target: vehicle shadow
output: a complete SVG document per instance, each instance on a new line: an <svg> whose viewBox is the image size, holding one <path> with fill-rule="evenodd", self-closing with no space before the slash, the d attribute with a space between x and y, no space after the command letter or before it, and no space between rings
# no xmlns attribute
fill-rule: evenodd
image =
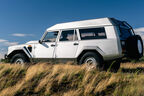
<svg viewBox="0 0 144 96"><path fill-rule="evenodd" d="M142 67L138 67L136 68L121 68L121 72L126 73L144 73L144 68Z"/></svg>

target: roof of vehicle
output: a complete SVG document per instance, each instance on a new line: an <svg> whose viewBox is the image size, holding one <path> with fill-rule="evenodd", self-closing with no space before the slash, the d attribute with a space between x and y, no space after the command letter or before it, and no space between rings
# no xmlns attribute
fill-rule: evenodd
<svg viewBox="0 0 144 96"><path fill-rule="evenodd" d="M101 26L105 26L112 25L112 21L111 23L110 18L106 18L108 17L104 18L95 19L87 20L78 21L63 23L57 24L47 29L47 31L53 31L63 29L69 29L78 28L87 27L91 27L96 26L94 27Z"/></svg>

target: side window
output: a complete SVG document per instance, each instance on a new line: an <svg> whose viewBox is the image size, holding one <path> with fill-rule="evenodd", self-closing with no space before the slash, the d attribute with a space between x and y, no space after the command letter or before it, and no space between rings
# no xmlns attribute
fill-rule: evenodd
<svg viewBox="0 0 144 96"><path fill-rule="evenodd" d="M44 38L43 41L44 42L55 42L58 34L57 30L56 32L47 32L47 33Z"/></svg>
<svg viewBox="0 0 144 96"><path fill-rule="evenodd" d="M122 27L120 27L120 31L119 35L121 40L125 40L129 37L133 35L132 34L131 29L126 28Z"/></svg>
<svg viewBox="0 0 144 96"><path fill-rule="evenodd" d="M105 39L106 37L105 29L103 28L91 28L89 29L79 29L80 34L81 38L81 40L85 40L96 39Z"/></svg>
<svg viewBox="0 0 144 96"><path fill-rule="evenodd" d="M60 41L73 41L74 37L74 30L70 30L66 31L62 31L60 38L59 42Z"/></svg>

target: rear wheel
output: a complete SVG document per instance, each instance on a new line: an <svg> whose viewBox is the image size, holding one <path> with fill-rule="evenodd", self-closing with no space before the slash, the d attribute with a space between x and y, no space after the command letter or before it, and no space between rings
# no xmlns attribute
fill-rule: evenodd
<svg viewBox="0 0 144 96"><path fill-rule="evenodd" d="M19 64L24 65L25 63L29 63L29 61L27 57L26 58L25 54L21 53L17 53L19 54L14 55L11 60L11 63L15 64Z"/></svg>
<svg viewBox="0 0 144 96"><path fill-rule="evenodd" d="M79 64L86 64L86 68L87 70L96 69L102 69L102 64L103 66L102 60L96 53L92 52L88 52L84 54L81 58L79 62Z"/></svg>

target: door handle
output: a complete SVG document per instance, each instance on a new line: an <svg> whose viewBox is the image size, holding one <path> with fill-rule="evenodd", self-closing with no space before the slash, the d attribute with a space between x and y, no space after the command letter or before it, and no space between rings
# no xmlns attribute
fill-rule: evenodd
<svg viewBox="0 0 144 96"><path fill-rule="evenodd" d="M55 47L55 44L51 44L51 47Z"/></svg>
<svg viewBox="0 0 144 96"><path fill-rule="evenodd" d="M78 43L74 43L73 45L80 45Z"/></svg>

